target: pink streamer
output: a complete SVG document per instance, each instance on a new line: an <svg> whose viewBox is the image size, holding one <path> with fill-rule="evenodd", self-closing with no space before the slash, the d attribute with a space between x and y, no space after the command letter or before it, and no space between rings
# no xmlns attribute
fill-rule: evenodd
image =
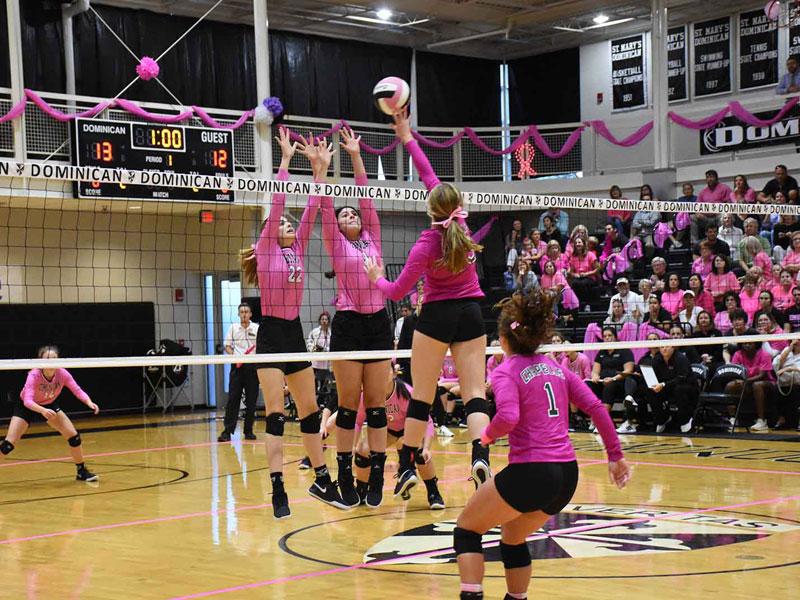
<svg viewBox="0 0 800 600"><path fill-rule="evenodd" d="M104 101L99 103L93 107L79 113L73 114L64 113L52 107L32 90L26 89L25 92L26 98L35 104L39 109L52 118L61 122L71 121L77 118L85 118L94 116L111 106L114 102L110 101ZM22 101L24 111L25 101Z"/></svg>
<svg viewBox="0 0 800 600"><path fill-rule="evenodd" d="M729 105L730 110L732 115L747 125L762 127L770 126L782 120L786 114L800 102L800 98L795 97L790 100L777 112L773 118L766 120L762 120L757 118L743 107L738 101L732 101Z"/></svg>
<svg viewBox="0 0 800 600"><path fill-rule="evenodd" d="M730 106L726 106L725 108L703 119L695 121L681 116L672 111L668 112L668 118L677 124L685 128L696 130L710 129L717 125L727 116L730 111Z"/></svg>
<svg viewBox="0 0 800 600"><path fill-rule="evenodd" d="M443 142L437 142L428 138L413 130L413 135L418 142L435 149L447 149L453 146L463 138L466 132L463 129L461 132Z"/></svg>
<svg viewBox="0 0 800 600"><path fill-rule="evenodd" d="M119 107L140 118L159 123L169 124L181 122L190 118L194 115L191 109L187 111L171 116L148 112L133 102L123 99L117 99L116 102Z"/></svg>
<svg viewBox="0 0 800 600"><path fill-rule="evenodd" d="M557 159L567 155L575 146L583 133L585 126L581 126L572 132L559 151L554 152L549 146L546 141L541 135L536 125L532 125L529 129L530 135L534 142L538 150L542 152L545 156L551 159Z"/></svg>
<svg viewBox="0 0 800 600"><path fill-rule="evenodd" d="M629 136L621 140L617 139L608 129L604 121L590 121L589 123L594 129L596 133L611 143L618 146L625 147L633 146L638 144L649 135L654 125L653 121L648 122L635 132Z"/></svg>
<svg viewBox="0 0 800 600"><path fill-rule="evenodd" d="M252 110L245 111L238 120L231 124L221 124L208 114L202 107L196 106L192 106L195 115L206 125L213 128L235 130L241 127L247 120L253 116L254 111Z"/></svg>
<svg viewBox="0 0 800 600"><path fill-rule="evenodd" d="M22 100L10 109L8 113L0 118L0 123L4 123L8 121L14 120L23 114L25 110L26 101Z"/></svg>

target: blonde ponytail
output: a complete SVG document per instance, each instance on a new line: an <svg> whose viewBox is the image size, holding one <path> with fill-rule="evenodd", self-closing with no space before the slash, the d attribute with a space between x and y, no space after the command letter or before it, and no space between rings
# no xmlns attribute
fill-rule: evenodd
<svg viewBox="0 0 800 600"><path fill-rule="evenodd" d="M464 270L470 262L470 254L481 251L483 247L472 240L461 225L456 219L450 219L442 233L442 258L436 262L436 266L444 267L454 273L458 273ZM431 192L428 199L429 212L435 220L448 219L456 209L462 206L462 196L456 187L448 183L440 183Z"/></svg>
<svg viewBox="0 0 800 600"><path fill-rule="evenodd" d="M257 265L254 247L251 247L240 250L239 254L241 269L244 275L244 281L253 286L258 286Z"/></svg>

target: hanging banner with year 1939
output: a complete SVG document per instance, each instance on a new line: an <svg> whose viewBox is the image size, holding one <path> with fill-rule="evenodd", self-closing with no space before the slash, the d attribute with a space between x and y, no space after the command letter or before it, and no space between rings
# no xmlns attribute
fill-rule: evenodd
<svg viewBox="0 0 800 600"><path fill-rule="evenodd" d="M778 78L778 33L777 22L769 19L763 10L740 13L739 24L739 38L740 50L739 55L740 89L748 89L777 84Z"/></svg>
<svg viewBox="0 0 800 600"><path fill-rule="evenodd" d="M694 93L695 97L707 96L724 93L731 91L731 56L730 17L725 17L708 21L695 23L693 29L694 62L693 66L694 76Z"/></svg>
<svg viewBox="0 0 800 600"><path fill-rule="evenodd" d="M644 49L644 38L643 33L635 36L628 37L611 41L612 90L614 110L626 110L640 107L646 105L646 97Z"/></svg>
<svg viewBox="0 0 800 600"><path fill-rule="evenodd" d="M688 96L687 89L687 56L686 33L686 25L670 28L668 31L667 48L668 72L668 102L686 100Z"/></svg>

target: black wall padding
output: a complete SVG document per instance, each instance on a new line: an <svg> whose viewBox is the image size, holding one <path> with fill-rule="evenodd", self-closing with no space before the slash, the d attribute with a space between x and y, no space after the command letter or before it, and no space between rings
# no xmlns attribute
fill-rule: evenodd
<svg viewBox="0 0 800 600"><path fill-rule="evenodd" d="M512 125L548 124L580 121L580 77L579 48L572 48L542 55L508 61L510 85L510 109Z"/></svg>
<svg viewBox="0 0 800 600"><path fill-rule="evenodd" d="M142 356L155 345L155 320L153 303L51 304L0 304L0 358L34 358L38 346L53 343L60 347L62 357ZM78 383L102 409L142 407L142 368L99 368L95 369L72 369L71 373ZM8 393L17 399L28 374L24 371L1 371L0 376L0 418L10 416L12 407L6 400ZM61 397L62 405L67 412L87 409L65 388Z"/></svg>
<svg viewBox="0 0 800 600"><path fill-rule="evenodd" d="M0 2L0 87L10 87L11 83L10 74L10 59L8 49L8 34L7 21L6 2Z"/></svg>
<svg viewBox="0 0 800 600"><path fill-rule="evenodd" d="M418 119L420 125L433 126L500 126L500 62L496 61L421 52L417 52Z"/></svg>
<svg viewBox="0 0 800 600"><path fill-rule="evenodd" d="M66 92L64 59L60 8L56 2L36 0L31 2L20 2L21 14L21 22L20 26L23 55L23 67L24 87L61 93ZM4 61L8 61L7 44L0 53ZM6 27L4 15L3 27Z"/></svg>

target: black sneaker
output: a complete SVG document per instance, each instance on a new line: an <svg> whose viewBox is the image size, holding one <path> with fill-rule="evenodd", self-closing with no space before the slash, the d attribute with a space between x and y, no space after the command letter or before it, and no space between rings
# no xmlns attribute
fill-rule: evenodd
<svg viewBox="0 0 800 600"><path fill-rule="evenodd" d="M308 457L304 457L299 463L298 465L298 469L303 470L310 470L312 466Z"/></svg>
<svg viewBox="0 0 800 600"><path fill-rule="evenodd" d="M488 479L492 477L492 474L488 463L482 459L478 459L473 461L471 470L473 483L475 484L476 489L488 481Z"/></svg>
<svg viewBox="0 0 800 600"><path fill-rule="evenodd" d="M428 494L428 498L429 506L432 510L441 510L445 508L445 503L441 495L438 490L432 492Z"/></svg>
<svg viewBox="0 0 800 600"><path fill-rule="evenodd" d="M282 493L273 493L272 497L272 501L274 518L279 520L290 517L291 513L288 503L288 495L283 491Z"/></svg>
<svg viewBox="0 0 800 600"><path fill-rule="evenodd" d="M364 502L368 508L377 508L382 504L383 494L383 480L381 477L380 481L376 480L370 480Z"/></svg>
<svg viewBox="0 0 800 600"><path fill-rule="evenodd" d="M94 482L99 480L99 476L91 472L88 469L84 468L77 472L76 476L76 480L79 481L90 482Z"/></svg>
<svg viewBox="0 0 800 600"><path fill-rule="evenodd" d="M356 492L359 496L360 500L360 505L366 505L366 499L368 487L368 483L362 481L356 480Z"/></svg>
<svg viewBox="0 0 800 600"><path fill-rule="evenodd" d="M316 481L311 486L308 491L311 496L323 502L341 510L348 510L352 508L344 503L335 483L329 482L323 485Z"/></svg>
<svg viewBox="0 0 800 600"><path fill-rule="evenodd" d="M231 435L227 430L223 430L219 436L217 440L219 442L229 442L231 439Z"/></svg>
<svg viewBox="0 0 800 600"><path fill-rule="evenodd" d="M400 496L404 500L410 499L410 490L418 483L418 479L414 470L410 469L406 469L401 473L396 474L397 482L394 491L394 497Z"/></svg>
<svg viewBox="0 0 800 600"><path fill-rule="evenodd" d="M378 508L381 504L383 499L384 469L386 457L385 453L372 453L370 458L371 464L370 472L366 497L366 505L370 508Z"/></svg>
<svg viewBox="0 0 800 600"><path fill-rule="evenodd" d="M356 491L352 479L347 481L339 479L338 484L339 490L343 503L348 510L357 506L361 503L361 499L359 495Z"/></svg>
<svg viewBox="0 0 800 600"><path fill-rule="evenodd" d="M257 436L251 431L244 433L244 438L247 440L257 440Z"/></svg>

